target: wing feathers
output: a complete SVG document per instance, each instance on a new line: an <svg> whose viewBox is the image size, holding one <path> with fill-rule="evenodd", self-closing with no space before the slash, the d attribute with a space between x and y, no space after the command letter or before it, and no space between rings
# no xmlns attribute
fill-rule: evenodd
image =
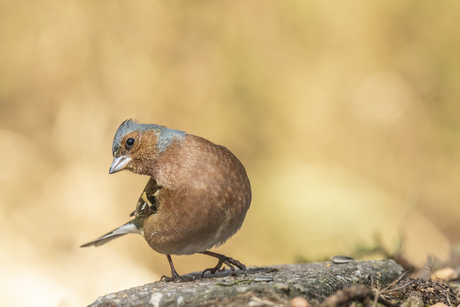
<svg viewBox="0 0 460 307"><path fill-rule="evenodd" d="M96 239L81 246L81 247L98 246L102 245L114 239L129 233L135 233L142 234L142 229L140 226L141 224L138 219L135 219L131 221L108 233Z"/></svg>

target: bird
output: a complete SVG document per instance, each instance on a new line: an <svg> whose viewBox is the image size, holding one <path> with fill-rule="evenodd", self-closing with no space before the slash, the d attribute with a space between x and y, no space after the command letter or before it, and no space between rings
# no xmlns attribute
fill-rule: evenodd
<svg viewBox="0 0 460 307"><path fill-rule="evenodd" d="M154 251L166 255L171 271L171 277L163 276L161 280L176 281L184 279L175 270L171 255L188 255L200 253L219 259L217 265L202 272L201 277L207 272L214 274L225 264L231 269L232 275L236 275L235 266L246 273L247 269L243 263L230 257L209 251L211 248L221 246L240 229L244 221L252 199L251 185L245 167L234 154L224 146L215 144L207 139L181 131L154 124L142 124L135 120L129 119L123 122L116 131L112 146L113 160L109 171L109 175L125 170L150 177L130 216L134 217L131 221L96 239L80 247L99 246L121 236L131 233L141 234Z"/></svg>

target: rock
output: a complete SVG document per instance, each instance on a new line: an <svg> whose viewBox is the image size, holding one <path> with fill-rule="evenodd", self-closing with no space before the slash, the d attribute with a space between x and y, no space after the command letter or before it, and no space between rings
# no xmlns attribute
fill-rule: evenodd
<svg viewBox="0 0 460 307"><path fill-rule="evenodd" d="M401 273L403 268L391 260L381 260L379 261L358 261L340 264L334 264L330 262L287 265L259 268L250 268L247 274L241 273L236 277L231 277L230 270L217 272L213 277L200 278L201 272L192 273L184 276L193 281L174 283L160 281L102 296L93 303L90 307L118 307L153 306L157 307L168 306L228 306L249 305L256 306L260 305L281 304L290 305L290 300L296 297L302 297L308 300L317 300L331 295L339 290L348 288L355 284L361 284L370 285L372 281L383 286L392 283Z"/></svg>

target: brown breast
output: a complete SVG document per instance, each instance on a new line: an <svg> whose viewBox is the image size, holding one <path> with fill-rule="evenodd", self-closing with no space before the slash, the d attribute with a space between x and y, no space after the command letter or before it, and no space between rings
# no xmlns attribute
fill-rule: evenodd
<svg viewBox="0 0 460 307"><path fill-rule="evenodd" d="M243 222L251 201L251 190L249 180L243 165L229 150L222 146L216 145L203 138L188 134L182 142L173 142L167 150L161 154L152 167L151 174L161 188L157 196L159 204L157 212L145 220L144 227L144 235L150 246L159 253L168 254L191 254L204 251L214 246L222 244L240 228Z"/></svg>

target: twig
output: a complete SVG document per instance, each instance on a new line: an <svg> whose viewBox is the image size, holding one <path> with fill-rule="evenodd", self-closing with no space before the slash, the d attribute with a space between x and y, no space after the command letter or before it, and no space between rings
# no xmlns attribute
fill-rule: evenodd
<svg viewBox="0 0 460 307"><path fill-rule="evenodd" d="M377 287L373 302L372 307L376 307L377 305L378 300L380 296L380 285L377 286L379 287Z"/></svg>
<svg viewBox="0 0 460 307"><path fill-rule="evenodd" d="M446 294L447 300L450 306L453 307L451 301L450 302L449 292L450 291L446 290Z"/></svg>
<svg viewBox="0 0 460 307"><path fill-rule="evenodd" d="M395 280L389 285L382 290L382 294L386 290L398 283L409 271L407 271L402 274Z"/></svg>
<svg viewBox="0 0 460 307"><path fill-rule="evenodd" d="M381 293L385 293L398 290L402 289L406 287L407 287L413 283L414 283L418 280L414 280L409 283L400 287L392 289L389 289L381 292Z"/></svg>

